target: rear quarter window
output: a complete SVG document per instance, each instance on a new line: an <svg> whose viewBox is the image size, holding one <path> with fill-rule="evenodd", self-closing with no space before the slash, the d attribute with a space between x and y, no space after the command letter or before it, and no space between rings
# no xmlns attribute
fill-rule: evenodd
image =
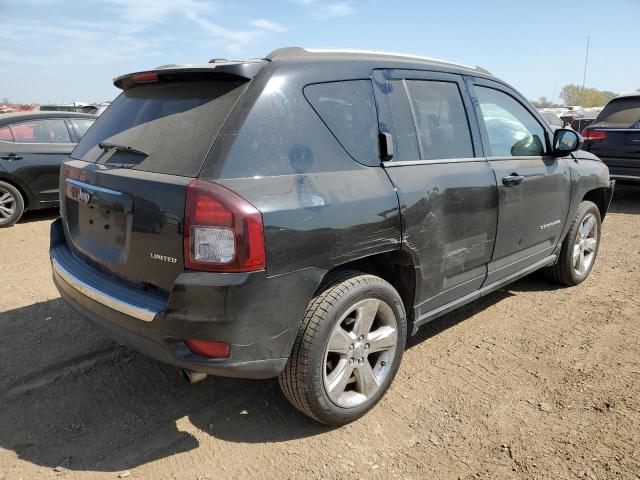
<svg viewBox="0 0 640 480"><path fill-rule="evenodd" d="M605 107L598 117L595 123L613 127L624 128L631 127L640 122L640 97L634 97L630 98L622 98L613 100L608 104Z"/></svg>
<svg viewBox="0 0 640 480"><path fill-rule="evenodd" d="M72 143L70 135L64 120L60 119L45 119L39 120L28 121L12 124L11 127L15 143L35 143L39 144L60 143Z"/></svg>
<svg viewBox="0 0 640 480"><path fill-rule="evenodd" d="M130 147L148 154L138 159L132 169L180 176L195 177L220 129L245 87L247 81L207 81L173 82L136 86L125 91L117 97L86 133L70 157L96 163L119 163L118 156L132 158L125 153L112 150L106 152L98 147L99 143L111 143Z"/></svg>
<svg viewBox="0 0 640 480"><path fill-rule="evenodd" d="M344 149L357 161L364 165L380 165L378 145L378 126L372 86L370 80L353 80L307 85L304 89L304 94L311 105Z"/></svg>
<svg viewBox="0 0 640 480"><path fill-rule="evenodd" d="M70 121L74 127L76 132L79 138L83 137L95 121L92 119L70 119Z"/></svg>
<svg viewBox="0 0 640 480"><path fill-rule="evenodd" d="M0 141L8 142L12 142L14 141L13 136L11 130L9 126L3 126L1 127L0 128Z"/></svg>

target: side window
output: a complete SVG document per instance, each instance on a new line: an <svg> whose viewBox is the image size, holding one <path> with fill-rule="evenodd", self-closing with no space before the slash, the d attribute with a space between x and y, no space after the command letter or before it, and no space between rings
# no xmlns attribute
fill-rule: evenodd
<svg viewBox="0 0 640 480"><path fill-rule="evenodd" d="M93 123L95 121L92 119L69 119L74 127L80 139L82 138Z"/></svg>
<svg viewBox="0 0 640 480"><path fill-rule="evenodd" d="M393 123L393 128L395 148L394 161L407 161L420 159L416 129L411 111L411 106L406 91L405 85L403 80L391 80L387 82L388 86L388 94L390 99Z"/></svg>
<svg viewBox="0 0 640 480"><path fill-rule="evenodd" d="M379 165L378 132L377 118L371 82L367 80L354 80L307 85L304 89L304 94L306 98L340 143L351 156L361 163L371 165Z"/></svg>
<svg viewBox="0 0 640 480"><path fill-rule="evenodd" d="M407 80L406 84L416 125L421 155L422 160L462 158L474 157L471 136L467 119L458 85L452 82L436 81Z"/></svg>
<svg viewBox="0 0 640 480"><path fill-rule="evenodd" d="M11 129L16 143L72 143L71 139L64 120L60 119L48 119L46 120L38 120L12 124Z"/></svg>
<svg viewBox="0 0 640 480"><path fill-rule="evenodd" d="M4 127L0 127L0 141L9 142L13 142L13 136L11 132L11 130L9 126L2 126Z"/></svg>
<svg viewBox="0 0 640 480"><path fill-rule="evenodd" d="M472 142L466 114L458 86L455 82L424 80L392 80L388 82L394 127L394 138L396 145L396 154L394 159L399 161L414 160L432 160L474 157Z"/></svg>
<svg viewBox="0 0 640 480"><path fill-rule="evenodd" d="M538 156L545 154L545 135L543 127L528 110L512 97L500 91L486 87L474 86L489 140L492 156L497 157L528 156Z"/></svg>

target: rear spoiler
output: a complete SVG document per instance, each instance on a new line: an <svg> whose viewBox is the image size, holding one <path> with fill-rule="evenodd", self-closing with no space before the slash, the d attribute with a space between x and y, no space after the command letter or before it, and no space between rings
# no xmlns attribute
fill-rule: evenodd
<svg viewBox="0 0 640 480"><path fill-rule="evenodd" d="M183 80L233 79L237 80L240 79L251 80L270 60L251 60L244 62L217 62L201 65L163 65L152 70L136 72L127 74L114 78L113 83L116 87L125 90L137 85L150 83Z"/></svg>

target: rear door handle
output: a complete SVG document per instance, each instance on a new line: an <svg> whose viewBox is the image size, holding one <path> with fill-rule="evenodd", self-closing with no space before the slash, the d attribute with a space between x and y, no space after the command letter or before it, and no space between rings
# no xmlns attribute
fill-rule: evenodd
<svg viewBox="0 0 640 480"><path fill-rule="evenodd" d="M509 187L515 186L519 185L523 181L525 177L516 173L512 173L511 175L506 176L502 178L502 182L504 186Z"/></svg>
<svg viewBox="0 0 640 480"><path fill-rule="evenodd" d="M15 154L12 153L5 156L1 156L0 158L4 160L9 160L11 161L16 160L20 160L24 158Z"/></svg>

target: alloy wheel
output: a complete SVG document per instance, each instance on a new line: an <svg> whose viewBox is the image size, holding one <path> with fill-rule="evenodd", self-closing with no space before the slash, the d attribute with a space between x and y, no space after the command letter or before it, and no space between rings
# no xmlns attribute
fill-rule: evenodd
<svg viewBox="0 0 640 480"><path fill-rule="evenodd" d="M341 317L332 330L325 352L323 377L325 390L330 399L337 405L344 408L356 407L369 399L380 389L391 369L395 356L398 339L398 327L395 315L387 303L377 299L370 298L356 303Z"/></svg>
<svg viewBox="0 0 640 480"><path fill-rule="evenodd" d="M16 208L16 200L12 194L12 193L0 187L0 223L7 221L14 215Z"/></svg>
<svg viewBox="0 0 640 480"><path fill-rule="evenodd" d="M598 235L598 230L597 221L595 215L591 213L584 217L580 225L573 249L573 266L575 273L581 276L585 274L590 268L593 263L597 249Z"/></svg>

